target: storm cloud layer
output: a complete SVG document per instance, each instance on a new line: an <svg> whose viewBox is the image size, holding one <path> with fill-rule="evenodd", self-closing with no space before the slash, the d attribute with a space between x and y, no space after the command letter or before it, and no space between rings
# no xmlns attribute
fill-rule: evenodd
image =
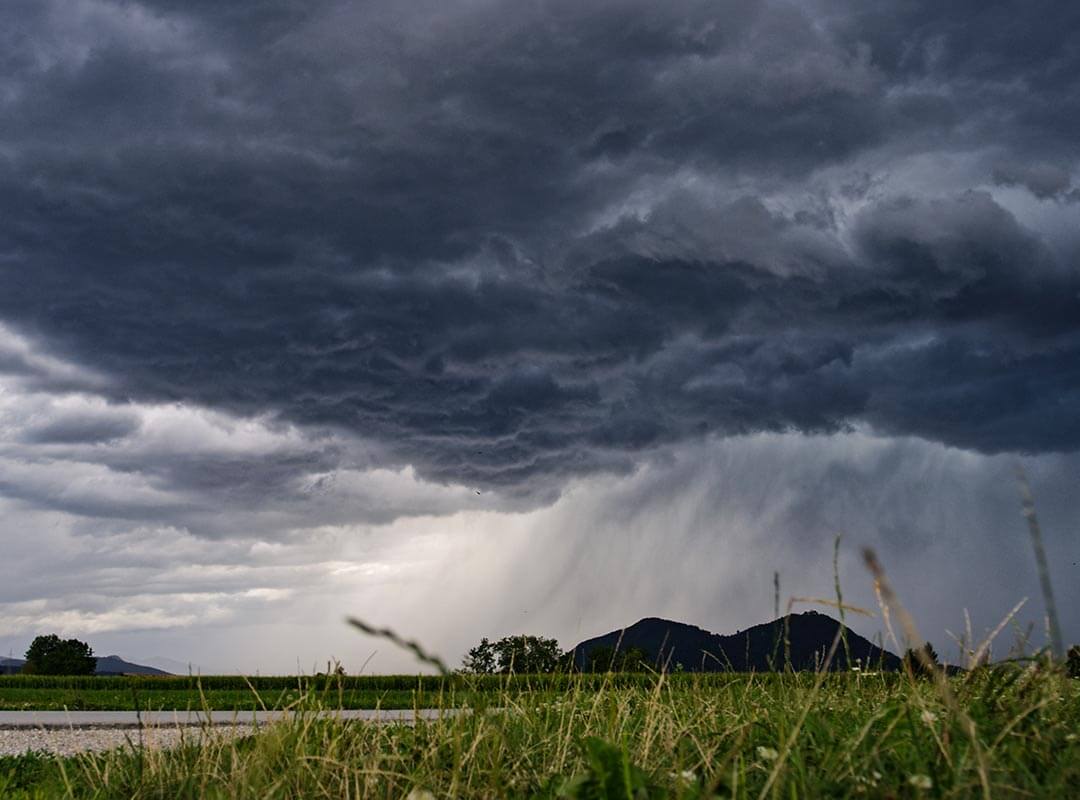
<svg viewBox="0 0 1080 800"><path fill-rule="evenodd" d="M176 540L180 558L200 559L194 540L233 541L229 564L263 558L240 541L286 547L362 525L374 539L396 520L541 511L575 488L611 478L635 486L694 451L749 441L862 441L887 466L897 446L913 485L925 452L975 459L997 477L1002 459L1025 455L1054 487L1075 473L1080 401L1080 5L1067 2L910 2L741 0L427 1L6 0L0 8L0 496L12 525L119 543ZM850 479L782 523L781 540L797 539ZM210 593L285 591L280 584L228 578ZM0 603L48 602L12 576ZM815 449L783 443L754 458L779 464ZM89 606L73 595L85 576L54 592L68 611ZM334 571L336 544L297 559ZM711 475L738 467L702 454Z"/></svg>
<svg viewBox="0 0 1080 800"><path fill-rule="evenodd" d="M778 3L193 3L35 2L5 3L0 129L0 315L10 326L108 377L113 400L188 401L241 414L271 414L301 426L346 429L381 443L392 459L436 480L528 492L595 469L628 469L646 448L714 432L837 431L858 423L984 452L1073 450L1080 444L1080 289L1075 240L1039 218L1074 213L1075 123L1080 120L1078 10L1061 3L1040 14L1029 5ZM35 433L44 438L79 434L63 429Z"/></svg>

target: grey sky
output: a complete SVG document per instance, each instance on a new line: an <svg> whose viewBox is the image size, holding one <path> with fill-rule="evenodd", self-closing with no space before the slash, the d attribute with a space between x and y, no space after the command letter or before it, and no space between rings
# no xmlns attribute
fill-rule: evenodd
<svg viewBox="0 0 1080 800"><path fill-rule="evenodd" d="M1075 132L1080 119L1080 10L1070 3L680 2L157 2L13 0L0 9L0 617L0 647L19 649L44 626L92 637L98 650L189 658L217 669L283 670L335 655L362 660L369 642L341 643L346 612L417 631L452 658L478 636L520 630L557 634L564 644L649 614L676 616L722 632L762 621L771 610L771 570L779 569L792 595L829 592L833 535L845 533L845 574L859 597L858 544L878 546L936 642L961 626L964 606L986 627L1027 595L1026 621L1042 613L1010 465L1020 457L1031 472L1065 613L1077 606L1076 453L1080 445L1080 200ZM403 668L408 663L381 651L373 669ZM1080 640L1080 619L1062 620L1067 637Z"/></svg>

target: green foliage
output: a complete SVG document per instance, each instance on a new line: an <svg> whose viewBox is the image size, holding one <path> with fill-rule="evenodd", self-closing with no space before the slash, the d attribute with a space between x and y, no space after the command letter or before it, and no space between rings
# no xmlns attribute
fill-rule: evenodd
<svg viewBox="0 0 1080 800"><path fill-rule="evenodd" d="M558 798L571 798L575 800L664 800L671 798L681 800L702 800L719 796L706 789L693 771L687 770L669 775L666 781L662 776L649 773L634 762L626 746L617 746L595 736L585 737L582 747L586 768L561 784L557 794ZM714 782L714 790L725 783L719 775Z"/></svg>
<svg viewBox="0 0 1080 800"><path fill-rule="evenodd" d="M557 668L562 654L557 639L522 635L502 638L494 646L498 663L499 672L504 673L515 672L523 674L541 674L554 672Z"/></svg>
<svg viewBox="0 0 1080 800"><path fill-rule="evenodd" d="M917 677L933 677L937 671L941 669L939 658L931 643L927 642L919 649L907 649L902 658L904 672Z"/></svg>
<svg viewBox="0 0 1080 800"><path fill-rule="evenodd" d="M249 688L220 690L172 689L102 688L41 688L10 685L7 680L0 680L0 710L138 710L142 711L175 710L186 711L206 708L219 711L250 711L255 709L285 707L299 702L309 693L294 686L284 689L264 689L253 691ZM314 693L346 709L407 708L426 703L428 695L422 690L336 690L324 689ZM468 702L473 693L464 690L457 695L461 703Z"/></svg>
<svg viewBox="0 0 1080 800"><path fill-rule="evenodd" d="M472 674L495 674L497 667L497 660L494 646L485 636L478 645L470 649L463 661L463 670Z"/></svg>
<svg viewBox="0 0 1080 800"><path fill-rule="evenodd" d="M96 667L96 659L89 645L76 639L61 640L56 634L51 634L36 637L26 652L23 672L28 674L51 675L92 675Z"/></svg>
<svg viewBox="0 0 1080 800"><path fill-rule="evenodd" d="M650 685L653 677L639 673L624 673L606 676L600 674L572 675L564 671L543 674L483 675L459 674L446 677L434 675L270 676L207 675L201 676L61 676L27 675L0 676L0 699L10 689L62 690L90 692L107 691L119 694L137 691L141 694L152 692L250 692L252 687L259 692L336 692L340 690L351 692L421 691L434 694L454 690L499 691L505 688L565 691L582 686L597 688L604 684L625 687ZM706 685L725 686L737 677L732 673L687 673L677 679L688 679L693 675ZM759 680L773 680L771 675L761 674Z"/></svg>
<svg viewBox="0 0 1080 800"><path fill-rule="evenodd" d="M0 755L0 798L10 798L19 793L31 797L38 796L47 798L53 791L57 795L61 794L60 773L53 758L43 754L32 752L19 756Z"/></svg>
<svg viewBox="0 0 1080 800"><path fill-rule="evenodd" d="M583 746L588 769L563 784L558 796L578 800L642 800L656 796L657 792L650 792L648 777L642 769L632 763L626 749L612 745L597 737L586 737Z"/></svg>
<svg viewBox="0 0 1080 800"><path fill-rule="evenodd" d="M290 703L307 694L314 694L347 708L413 708L415 699L424 702L427 698L454 697L462 702L475 695L497 695L505 691L560 694L577 691L596 691L605 687L625 689L654 687L658 676L652 673L554 673L545 674L438 675L367 675L338 677L300 676L52 676L30 675L0 676L0 709L184 709L201 707L204 699L215 709L244 709ZM664 675L665 686L680 690L721 690L746 678L734 673L675 672ZM766 687L783 678L779 673L761 673L753 679ZM876 678L888 684L901 681L901 673L883 673Z"/></svg>
<svg viewBox="0 0 1080 800"><path fill-rule="evenodd" d="M492 643L484 637L478 645L469 651L463 662L463 667L466 672L477 674L511 673L524 674L543 674L556 672L560 667L563 655L556 639L536 636L521 635L506 637Z"/></svg>
<svg viewBox="0 0 1080 800"><path fill-rule="evenodd" d="M613 647L603 645L592 648L589 652L586 669L590 672L644 672L649 670L653 663L651 655L641 647L630 647L616 651Z"/></svg>
<svg viewBox="0 0 1080 800"><path fill-rule="evenodd" d="M1073 645L1069 650L1067 654L1066 667L1068 675L1074 678L1080 678L1080 645Z"/></svg>

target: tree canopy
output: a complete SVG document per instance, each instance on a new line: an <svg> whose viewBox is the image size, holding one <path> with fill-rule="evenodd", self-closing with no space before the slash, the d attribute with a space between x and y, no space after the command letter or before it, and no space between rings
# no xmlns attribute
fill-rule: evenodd
<svg viewBox="0 0 1080 800"><path fill-rule="evenodd" d="M653 659L648 651L640 647L633 646L617 650L611 646L601 645L591 649L588 654L586 668L590 672L644 672L653 664Z"/></svg>
<svg viewBox="0 0 1080 800"><path fill-rule="evenodd" d="M97 661L90 646L86 643L73 638L62 640L55 634L36 636L25 654L26 662L22 671L29 674L54 675L89 675L94 673Z"/></svg>
<svg viewBox="0 0 1080 800"><path fill-rule="evenodd" d="M555 672L560 665L563 654L556 639L537 636L520 635L507 637L492 642L485 638L475 647L469 650L463 662L464 671L480 674L507 673L546 673Z"/></svg>
<svg viewBox="0 0 1080 800"><path fill-rule="evenodd" d="M463 671L474 674L519 673L545 673L574 670L573 654L562 652L556 639L527 635L505 637L495 641L483 637L478 645L470 649L463 660ZM617 651L610 646L599 646L590 650L584 669L590 672L634 672L647 670L653 662L653 658L649 652L639 647L628 647Z"/></svg>

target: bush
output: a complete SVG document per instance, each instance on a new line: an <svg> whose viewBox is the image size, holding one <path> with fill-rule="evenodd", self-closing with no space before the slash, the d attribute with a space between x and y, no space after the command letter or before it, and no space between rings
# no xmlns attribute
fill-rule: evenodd
<svg viewBox="0 0 1080 800"><path fill-rule="evenodd" d="M1073 678L1080 678L1080 645L1073 645L1069 650L1067 654L1066 667L1069 676Z"/></svg>
<svg viewBox="0 0 1080 800"><path fill-rule="evenodd" d="M920 649L908 649L902 658L904 671L916 677L933 677L941 668L938 655L930 643L926 642Z"/></svg>
<svg viewBox="0 0 1080 800"><path fill-rule="evenodd" d="M633 646L617 651L613 647L602 645L593 648L589 651L587 661L587 672L646 672L654 661L648 652L642 648Z"/></svg>

